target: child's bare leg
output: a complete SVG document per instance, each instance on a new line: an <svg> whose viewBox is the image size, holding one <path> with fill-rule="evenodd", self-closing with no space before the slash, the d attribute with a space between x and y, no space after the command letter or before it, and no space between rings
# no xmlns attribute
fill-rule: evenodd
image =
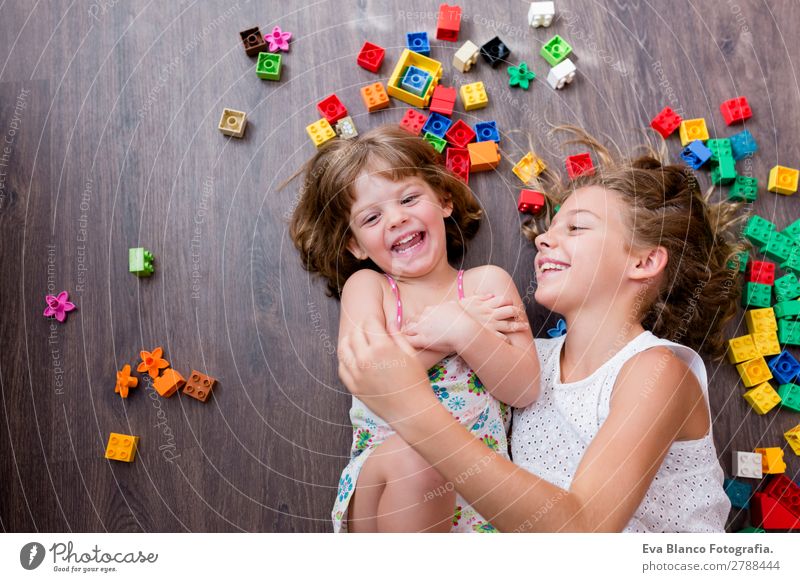
<svg viewBox="0 0 800 582"><path fill-rule="evenodd" d="M451 488L447 488L445 479L398 436L393 435L378 447L366 461L359 476L350 511L349 531L358 532L446 532L450 531L455 503L455 494Z"/></svg>

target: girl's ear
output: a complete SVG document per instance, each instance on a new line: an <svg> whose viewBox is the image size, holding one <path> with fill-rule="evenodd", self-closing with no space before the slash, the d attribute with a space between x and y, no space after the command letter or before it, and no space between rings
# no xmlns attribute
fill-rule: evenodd
<svg viewBox="0 0 800 582"><path fill-rule="evenodd" d="M453 211L453 205L452 196L447 196L449 197L442 201L443 217L447 218L451 216Z"/></svg>
<svg viewBox="0 0 800 582"><path fill-rule="evenodd" d="M668 261L668 252L664 246L660 246L650 249L644 250L635 257L635 262L632 268L631 277L636 280L645 280L654 278L661 274L665 269Z"/></svg>
<svg viewBox="0 0 800 582"><path fill-rule="evenodd" d="M347 244L347 248L352 255L359 260L365 260L368 256L367 254L357 241L355 237L351 236Z"/></svg>

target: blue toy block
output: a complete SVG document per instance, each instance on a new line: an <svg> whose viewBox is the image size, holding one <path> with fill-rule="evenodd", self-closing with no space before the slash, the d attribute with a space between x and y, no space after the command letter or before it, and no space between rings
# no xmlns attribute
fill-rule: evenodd
<svg viewBox="0 0 800 582"><path fill-rule="evenodd" d="M704 145L702 141L698 140L694 140L681 152L680 156L692 169L697 170L711 158L712 154L711 150Z"/></svg>
<svg viewBox="0 0 800 582"><path fill-rule="evenodd" d="M758 149L757 143L749 130L744 130L729 137L731 144L731 149L733 157L737 161L755 153Z"/></svg>
<svg viewBox="0 0 800 582"><path fill-rule="evenodd" d="M500 142L500 135L497 126L496 121L487 121L485 122L480 122L475 124L474 128L476 135L477 142L486 141L491 141Z"/></svg>
<svg viewBox="0 0 800 582"><path fill-rule="evenodd" d="M406 34L407 48L410 50L426 56L430 56L430 45L427 32L411 32Z"/></svg>
<svg viewBox="0 0 800 582"><path fill-rule="evenodd" d="M788 351L784 350L779 354L768 360L768 365L775 379L781 384L786 384L791 383L800 372L800 364Z"/></svg>
<svg viewBox="0 0 800 582"><path fill-rule="evenodd" d="M422 130L422 134L429 133L443 139L445 138L445 134L449 128L452 122L450 119L438 113L433 112L430 115Z"/></svg>
<svg viewBox="0 0 800 582"><path fill-rule="evenodd" d="M730 500L731 504L734 508L746 509L749 508L749 501L753 491L752 485L730 478L724 478L724 489Z"/></svg>
<svg viewBox="0 0 800 582"><path fill-rule="evenodd" d="M430 79L430 74L423 70L413 66L409 66L404 75L401 82L401 88L406 91L420 97L424 95Z"/></svg>

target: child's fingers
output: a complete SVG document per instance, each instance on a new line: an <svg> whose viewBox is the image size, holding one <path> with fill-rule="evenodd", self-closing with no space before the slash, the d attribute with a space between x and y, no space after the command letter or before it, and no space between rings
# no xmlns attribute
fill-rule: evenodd
<svg viewBox="0 0 800 582"><path fill-rule="evenodd" d="M409 356L414 357L416 354L416 349L412 345L409 339L402 333L392 335L392 337L399 347Z"/></svg>
<svg viewBox="0 0 800 582"><path fill-rule="evenodd" d="M503 321L498 321L493 324L493 329L502 333L512 333L529 329L530 325L526 322L518 322L507 320L501 320Z"/></svg>
<svg viewBox="0 0 800 582"><path fill-rule="evenodd" d="M506 320L510 319L514 320L519 319L520 315L520 311L516 306L511 305L495 308L492 315L493 319L498 320Z"/></svg>

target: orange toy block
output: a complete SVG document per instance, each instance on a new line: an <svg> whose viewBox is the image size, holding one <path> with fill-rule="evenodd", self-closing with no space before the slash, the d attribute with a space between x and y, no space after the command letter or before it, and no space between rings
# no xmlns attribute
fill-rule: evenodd
<svg viewBox="0 0 800 582"><path fill-rule="evenodd" d="M131 365L125 364L121 370L116 373L116 378L115 393L119 393L122 398L127 398L129 393L129 389L138 386L138 379L130 376L131 369Z"/></svg>
<svg viewBox="0 0 800 582"><path fill-rule="evenodd" d="M189 378L182 392L205 403L211 393L213 386L216 381L215 379L211 377L194 370L192 370Z"/></svg>
<svg viewBox="0 0 800 582"><path fill-rule="evenodd" d="M369 112L377 111L388 107L390 103L388 95L382 83L376 82L360 89L362 99Z"/></svg>
<svg viewBox="0 0 800 582"><path fill-rule="evenodd" d="M128 462L133 462L136 453L139 437L137 436L121 434L111 432L105 454L106 459Z"/></svg>
<svg viewBox="0 0 800 582"><path fill-rule="evenodd" d="M151 352L141 351L140 354L142 361L137 368L137 372L142 373L147 372L153 379L157 378L160 370L169 367L169 363L166 359L162 359L163 351L162 347L157 347Z"/></svg>
<svg viewBox="0 0 800 582"><path fill-rule="evenodd" d="M775 474L784 473L786 470L786 465L783 459L784 455L782 448L778 447L769 447L765 448L756 448L754 452L762 454L762 472L765 474Z"/></svg>
<svg viewBox="0 0 800 582"><path fill-rule="evenodd" d="M166 398L171 396L185 384L185 379L176 371L172 369L166 369L164 374L155 380L153 384L154 389L159 393L159 395Z"/></svg>
<svg viewBox="0 0 800 582"><path fill-rule="evenodd" d="M475 172L484 171L496 168L500 161L500 156L497 142L491 141L468 143L467 145L470 159L470 171Z"/></svg>

